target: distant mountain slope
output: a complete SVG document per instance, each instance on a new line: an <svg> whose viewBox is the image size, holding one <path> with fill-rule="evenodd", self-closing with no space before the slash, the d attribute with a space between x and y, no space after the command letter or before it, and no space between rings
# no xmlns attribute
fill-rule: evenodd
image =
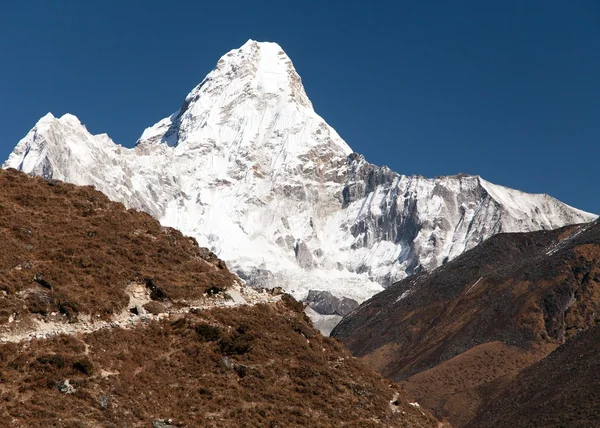
<svg viewBox="0 0 600 428"><path fill-rule="evenodd" d="M561 346L544 359L520 373L514 381L506 384L501 395L489 400L480 410L479 414L469 427L537 427L542 426L550 428L561 427L600 427L600 360L597 355L600 344L600 328L595 326L588 330L580 333Z"/></svg>
<svg viewBox="0 0 600 428"><path fill-rule="evenodd" d="M470 420L478 409L501 385L500 379L514 376L521 370L542 358L570 337L595 325L600 321L600 222L567 227L559 230L497 235L432 272L412 276L392 286L363 304L344 318L332 332L332 336L343 341L356 356L361 356L388 378L404 381L405 388L423 404L435 410L439 417L448 417L453 426L462 426Z"/></svg>
<svg viewBox="0 0 600 428"><path fill-rule="evenodd" d="M133 150L114 144L106 134L92 136L74 115L55 118L48 113L18 144L4 165L32 174L95 187L126 206L144 210L168 226L175 227L212 250L248 283L261 286L281 285L298 298L305 298L311 288L362 301L407 275L425 269L432 269L497 233L549 229L592 220L596 216L574 209L546 195L531 195L492 184L478 177L463 175L433 179L403 175L370 164L356 154L314 110L289 57L275 43L249 42L223 56L209 75L189 93L179 110L145 130Z"/></svg>
<svg viewBox="0 0 600 428"><path fill-rule="evenodd" d="M134 426L147 427L334 426L437 427L437 421L409 403L404 394L351 356L335 341L321 336L302 313L303 306L288 295L255 291L243 286L220 259L174 229L163 227L147 214L130 210L92 189L30 176L14 170L0 171L0 333L0 425L20 427L113 427Z"/></svg>

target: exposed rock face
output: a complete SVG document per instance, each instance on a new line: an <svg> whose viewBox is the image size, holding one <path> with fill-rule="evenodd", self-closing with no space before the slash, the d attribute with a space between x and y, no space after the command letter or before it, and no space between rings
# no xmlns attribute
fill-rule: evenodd
<svg viewBox="0 0 600 428"><path fill-rule="evenodd" d="M386 377L405 382L405 387L421 404L434 409L438 417L448 417L452 426L464 426L491 401L495 393L506 385L500 378L509 379L540 359L571 337L596 325L600 319L600 223L596 221L585 225L572 226L556 230L497 235L432 272L417 274L393 285L364 303L340 322L330 334L345 343L356 356L364 357Z"/></svg>
<svg viewBox="0 0 600 428"><path fill-rule="evenodd" d="M279 286L278 282L274 275L273 275L271 271L264 269L252 268L247 269L238 269L237 273L241 279L245 280L248 285L252 287L259 288L264 288L271 289Z"/></svg>
<svg viewBox="0 0 600 428"><path fill-rule="evenodd" d="M343 207L350 207L358 202L367 204L364 215L359 215L349 228L355 238L353 248L370 248L379 243L393 242L399 251L393 263L387 264L388 274L384 272L382 262L364 264L358 267L359 272L366 269L385 285L391 284L407 273L411 274L425 270L429 271L456 257L497 233L551 229L571 223L572 210L546 195L531 195L492 184L479 177L462 174L434 179L429 179L419 176L405 176L397 174L385 167L377 167L365 161L361 155L350 155L349 176L343 191ZM578 222L592 220L595 216L577 214Z"/></svg>
<svg viewBox="0 0 600 428"><path fill-rule="evenodd" d="M313 258L310 250L304 241L300 241L296 243L296 244L294 249L297 261L299 266L305 269L309 269L313 267Z"/></svg>
<svg viewBox="0 0 600 428"><path fill-rule="evenodd" d="M152 423L152 428L177 428L177 426L172 424L173 421L171 419L167 419L165 420L153 420Z"/></svg>
<svg viewBox="0 0 600 428"><path fill-rule="evenodd" d="M255 285L267 285L274 279L298 298L305 298L309 289L316 288L361 301L409 274L437 267L498 232L549 229L590 220L595 217L567 206L546 195L531 195L493 185L478 177L463 175L433 179L400 175L384 167L374 166L353 151L325 121L315 113L291 61L277 44L250 42L222 57L213 71L188 95L178 111L145 130L133 150L116 145L105 134L92 136L72 114L57 119L48 113L19 143L3 166L20 169L28 173L75 183L93 185L112 199L141 210L195 238L227 262L231 269Z"/></svg>
<svg viewBox="0 0 600 428"><path fill-rule="evenodd" d="M335 315L344 316L346 315L358 307L358 303L354 300L346 298L338 298L326 291L310 290L305 301L308 303L311 308L320 314L325 315Z"/></svg>

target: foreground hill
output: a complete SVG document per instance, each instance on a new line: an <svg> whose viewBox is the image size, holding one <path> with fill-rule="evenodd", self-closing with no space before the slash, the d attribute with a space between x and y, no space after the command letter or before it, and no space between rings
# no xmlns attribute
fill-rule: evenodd
<svg viewBox="0 0 600 428"><path fill-rule="evenodd" d="M345 318L332 332L333 336L343 341L356 356L361 356L386 377L403 382L404 387L421 403L434 410L439 417L447 417L454 426L462 426L471 420L480 407L503 386L505 381L547 355L567 339L594 326L600 319L600 224L596 222L552 231L498 235L429 274L416 275L394 285L365 303ZM538 372L538 376L549 376L553 374Z"/></svg>
<svg viewBox="0 0 600 428"><path fill-rule="evenodd" d="M202 299L205 292L212 288L228 288L238 280L216 256L176 230L163 227L145 213L129 210L90 187L80 187L61 182L30 177L12 169L0 173L0 263L0 329L22 332L37 325L51 322L96 320L109 321L127 310L132 293L146 290L149 298L141 305L154 301L154 306L177 307L186 302Z"/></svg>
<svg viewBox="0 0 600 428"><path fill-rule="evenodd" d="M405 394L349 355L336 341L319 335L304 315L302 305L287 295L255 291L242 286L221 260L175 230L162 227L147 214L128 210L91 188L34 178L13 170L0 171L0 236L4 251L0 252L0 425L10 427L54 426L59 427L135 427L350 426L435 427L437 422L409 403Z"/></svg>
<svg viewBox="0 0 600 428"><path fill-rule="evenodd" d="M104 329L89 334L56 336L50 339L0 345L1 396L3 403L0 418L4 421L16 421L12 426L59 426L66 427L99 426L107 427L150 426L151 421L172 420L171 426L208 427L310 426L315 427L349 426L374 427L435 427L438 423L409 404L405 396L392 388L358 360L354 359L334 341L323 337L307 323L302 312L295 312L283 302L227 309L219 308L166 318L129 329Z"/></svg>
<svg viewBox="0 0 600 428"><path fill-rule="evenodd" d="M276 44L250 41L224 55L204 80L189 93L175 112L144 131L133 149L116 145L106 134L92 135L75 116L67 114L57 119L49 113L19 142L4 165L32 174L95 187L128 207L144 210L165 225L175 227L219 255L235 273L256 286L280 286L300 300L307 297L310 290L331 292L337 298L345 296L360 302L410 274L437 267L497 233L550 229L593 220L596 216L568 206L547 195L533 195L493 184L477 176L461 175L429 179L421 176L407 176L369 163L353 151L313 108L289 56ZM314 302L314 309L322 310L328 306Z"/></svg>

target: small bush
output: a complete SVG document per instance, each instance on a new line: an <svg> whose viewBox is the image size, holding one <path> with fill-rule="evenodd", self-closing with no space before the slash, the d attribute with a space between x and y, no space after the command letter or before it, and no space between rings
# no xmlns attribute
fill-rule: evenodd
<svg viewBox="0 0 600 428"><path fill-rule="evenodd" d="M142 306L148 312L154 315L158 315L158 314L166 312L167 310L165 306L155 301L152 301Z"/></svg>
<svg viewBox="0 0 600 428"><path fill-rule="evenodd" d="M39 293L35 293L28 296L27 307L30 312L34 314L40 314L45 316L54 309L50 305L50 299L45 295L40 295Z"/></svg>
<svg viewBox="0 0 600 428"><path fill-rule="evenodd" d="M218 287L213 285L205 291L209 295L215 295L220 293L224 291L224 288Z"/></svg>
<svg viewBox="0 0 600 428"><path fill-rule="evenodd" d="M222 335L220 329L217 327L207 324L199 324L195 326L195 330L200 340L207 342L218 341Z"/></svg>
<svg viewBox="0 0 600 428"><path fill-rule="evenodd" d="M190 322L188 318L180 318L170 323L172 329L177 330L188 329L190 326Z"/></svg>
<svg viewBox="0 0 600 428"><path fill-rule="evenodd" d="M246 376L248 372L248 367L240 364L235 366L235 370L238 375L242 378Z"/></svg>
<svg viewBox="0 0 600 428"><path fill-rule="evenodd" d="M60 369L64 367L65 363L65 362L64 358L60 355L56 354L51 354L53 355L43 355L37 358L36 361L41 364L44 365L50 365Z"/></svg>
<svg viewBox="0 0 600 428"><path fill-rule="evenodd" d="M76 370L80 372L85 375L92 375L94 370L92 362L86 358L84 358L84 359L76 361L73 365L72 367Z"/></svg>
<svg viewBox="0 0 600 428"><path fill-rule="evenodd" d="M66 315L69 321L76 320L78 315L79 311L78 305L74 302L67 300L67 298L63 293L57 297L58 303L58 309L61 314Z"/></svg>
<svg viewBox="0 0 600 428"><path fill-rule="evenodd" d="M219 344L221 351L222 352L227 355L242 355L250 351L253 346L254 336L248 334L244 334L236 333L231 336L224 338L220 339Z"/></svg>
<svg viewBox="0 0 600 428"><path fill-rule="evenodd" d="M212 399L213 393L210 389L204 387L200 387L198 390L198 393L203 396L205 396Z"/></svg>
<svg viewBox="0 0 600 428"><path fill-rule="evenodd" d="M250 328L247 324L243 323L236 328L236 332L239 334L247 334L250 329Z"/></svg>
<svg viewBox="0 0 600 428"><path fill-rule="evenodd" d="M150 298L153 300L166 300L169 298L167 293L162 287L158 286L153 278L145 278L144 281L146 286L150 291Z"/></svg>
<svg viewBox="0 0 600 428"><path fill-rule="evenodd" d="M304 304L300 302L299 302L290 295L288 294L283 294L281 298L282 301L285 305L287 307L293 311L298 313L302 313L304 310Z"/></svg>

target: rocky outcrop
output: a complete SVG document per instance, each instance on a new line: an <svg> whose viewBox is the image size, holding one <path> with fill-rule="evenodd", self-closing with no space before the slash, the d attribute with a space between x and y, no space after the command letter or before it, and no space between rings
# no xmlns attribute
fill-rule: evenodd
<svg viewBox="0 0 600 428"><path fill-rule="evenodd" d="M348 314L359 306L357 301L346 298L338 298L326 291L310 290L305 301L309 306L311 308L321 315L335 315L344 316Z"/></svg>
<svg viewBox="0 0 600 428"><path fill-rule="evenodd" d="M279 286L278 282L272 272L266 269L250 268L248 269L238 269L237 272L238 276L246 282L246 284L252 287L257 288L271 289Z"/></svg>
<svg viewBox="0 0 600 428"><path fill-rule="evenodd" d="M305 242L300 240L296 244L294 248L295 255L299 266L305 269L310 269L314 266L312 254Z"/></svg>

